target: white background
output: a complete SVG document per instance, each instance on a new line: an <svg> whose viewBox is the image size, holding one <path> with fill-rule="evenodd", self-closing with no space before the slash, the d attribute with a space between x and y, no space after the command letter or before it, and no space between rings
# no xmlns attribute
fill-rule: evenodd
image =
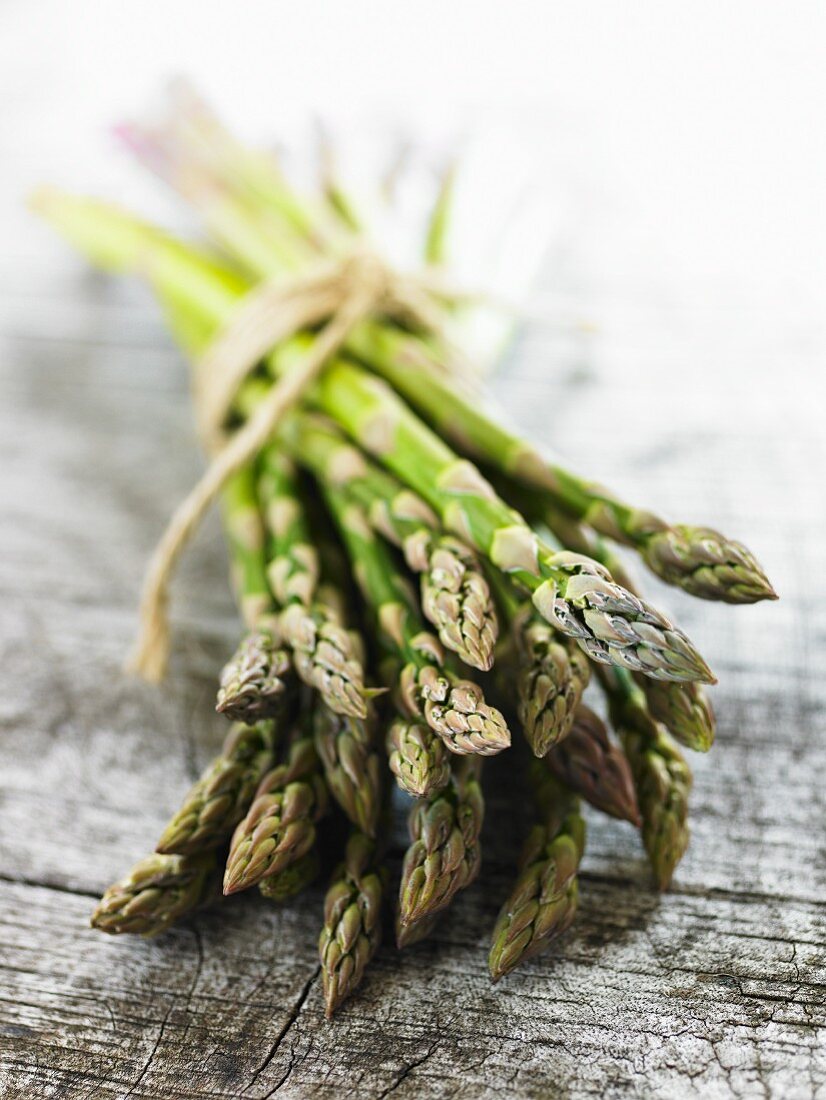
<svg viewBox="0 0 826 1100"><path fill-rule="evenodd" d="M105 186L106 126L125 113L140 111L157 86L171 73L186 72L251 136L295 131L313 110L336 120L380 116L414 121L429 137L447 131L464 117L494 108L516 108L537 120L536 141L564 151L571 172L622 217L610 219L613 239L602 246L633 248L655 275L707 280L708 289L737 282L742 291L812 308L826 281L826 4L743 0L559 3L546 0L423 0L405 4L377 0L223 1L6 0L0 7L0 150L5 174L21 185L41 177Z"/></svg>
<svg viewBox="0 0 826 1100"><path fill-rule="evenodd" d="M826 257L826 3L717 0L560 3L546 0L424 0L406 4L375 0L228 3L215 0L73 0L6 0L0 6L0 229L6 251L20 255L20 272L36 273L41 262L59 263L66 252L22 207L23 196L36 182L56 182L141 204L156 201L152 190L112 139L109 127L121 117L140 115L169 76L185 72L247 138L305 139L313 116L321 115L342 133L368 122L388 130L407 129L439 151L468 127L497 118L530 134L561 216L555 254L560 279L542 306L549 324L607 325L611 309L632 320L641 341L654 326L668 347L702 334L693 354L772 355L781 380L786 358L804 349L811 393L785 392L780 411L772 392L752 405L755 431L778 415L820 419L824 385Z"/></svg>

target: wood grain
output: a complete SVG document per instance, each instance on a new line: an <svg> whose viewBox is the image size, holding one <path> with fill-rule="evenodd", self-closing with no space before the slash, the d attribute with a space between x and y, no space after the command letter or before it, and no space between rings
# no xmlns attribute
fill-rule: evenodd
<svg viewBox="0 0 826 1100"><path fill-rule="evenodd" d="M692 846L669 896L653 895L637 839L628 827L590 814L581 917L563 943L493 988L486 974L486 943L519 841L521 818L508 808L514 769L505 754L489 765L484 874L426 944L402 954L382 948L361 991L331 1025L323 1021L316 952L321 893L317 889L283 911L246 896L224 904L155 942L109 940L85 927L95 895L151 845L179 796L219 743L223 727L210 708L215 675L237 632L218 527L207 525L174 586L175 656L171 677L160 690L139 684L119 672L135 626L135 602L145 557L171 508L198 472L183 369L144 293L93 278L44 244L44 261L16 278L3 270L0 430L0 653L4 675L0 703L0 1093L4 1098L399 1097L779 1097L800 1100L826 1094L826 864L823 859L826 572L822 566L824 439L815 406L822 398L823 327L804 335L782 313L753 337L749 316L690 305L634 310L594 291L586 299L593 330L531 327L496 385L514 417L589 473L680 519L716 524L755 547L782 596L782 603L737 610L692 602L651 581L652 597L676 612L719 675L719 745L696 763Z"/></svg>

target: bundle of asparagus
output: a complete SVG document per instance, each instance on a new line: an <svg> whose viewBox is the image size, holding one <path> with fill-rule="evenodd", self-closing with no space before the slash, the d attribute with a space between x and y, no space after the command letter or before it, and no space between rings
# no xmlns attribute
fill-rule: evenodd
<svg viewBox="0 0 826 1100"><path fill-rule="evenodd" d="M744 604L776 596L748 549L707 528L671 524L578 476L505 428L470 389L446 333L457 299L433 276L393 303L378 294L344 321L328 272L346 270L368 231L329 171L318 194L300 195L271 158L240 146L197 96L178 93L161 127L123 127L128 145L202 214L213 246L205 252L111 205L47 190L35 197L35 208L103 268L140 275L152 285L178 342L191 359L199 419L218 390L220 421L206 432L212 491L219 490L243 634L220 676L216 708L234 723L221 752L182 800L152 854L106 891L91 921L101 931L157 934L212 896L222 868L224 895L253 888L279 904L305 888L320 871L319 822L333 812L349 823L349 839L326 896L320 951L328 1015L355 989L378 946L389 879L381 824L393 784L413 798L395 921L399 947L428 936L439 915L480 872L483 758L508 748L515 729L534 753L528 776L536 822L526 839L517 878L494 928L489 969L496 980L561 934L574 919L585 838L581 801L640 829L659 889L666 889L688 842L687 803L692 775L676 743L706 752L714 739L714 718L702 685L714 682L708 667L685 633L634 591L612 545L630 547L659 578L699 598ZM217 379L216 341L243 340L257 283L282 306L312 283L316 297L299 324L291 321ZM423 247L430 274L441 263L450 211L450 179L436 196ZM617 738L582 700L594 668Z"/></svg>

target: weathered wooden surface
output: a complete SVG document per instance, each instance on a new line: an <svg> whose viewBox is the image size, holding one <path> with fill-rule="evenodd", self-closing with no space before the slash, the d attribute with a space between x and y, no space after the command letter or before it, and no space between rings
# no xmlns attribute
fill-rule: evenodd
<svg viewBox="0 0 826 1100"><path fill-rule="evenodd" d="M799 1100L826 1094L826 870L822 851L826 630L824 553L823 326L790 313L757 318L735 305L721 311L685 301L649 309L590 291L578 304L596 332L534 326L516 347L502 392L511 411L540 439L552 440L577 466L680 518L709 522L742 537L758 551L783 598L779 604L736 610L692 602L651 583L656 599L675 610L718 674L719 742L709 758L696 759L692 846L669 896L652 894L639 845L630 828L590 815L580 918L563 943L493 988L486 974L486 943L519 839L519 822L491 790L484 873L429 942L403 955L383 947L362 989L331 1025L323 1022L315 945L321 896L318 889L283 911L242 896L155 942L111 940L86 929L94 896L152 844L175 801L219 743L222 723L210 711L215 673L237 630L217 527L207 525L175 586L176 654L171 678L156 690L121 675L144 560L169 511L198 471L182 367L143 292L94 278L45 239L25 251L41 258L22 270L7 257L0 268L3 344L0 366L0 610L3 686L0 696L0 1093L4 1098L353 1097L778 1097ZM506 755L488 768L488 788L509 786Z"/></svg>

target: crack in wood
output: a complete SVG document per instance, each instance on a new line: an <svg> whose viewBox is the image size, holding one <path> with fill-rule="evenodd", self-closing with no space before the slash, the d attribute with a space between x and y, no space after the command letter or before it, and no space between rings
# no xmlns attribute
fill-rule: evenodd
<svg viewBox="0 0 826 1100"><path fill-rule="evenodd" d="M313 987L321 972L321 967L319 963L311 975L304 983L292 1008L284 1024L275 1039L262 1063L254 1072L247 1085L240 1091L245 1095L255 1084L261 1074L265 1072L273 1060L283 1041L298 1019ZM286 1074L266 1096L271 1096L281 1088L290 1075L295 1064L291 1062Z"/></svg>
<svg viewBox="0 0 826 1100"><path fill-rule="evenodd" d="M409 1063L403 1069L391 1084L377 1096L376 1100L383 1100L392 1093L409 1077L412 1072L426 1063L433 1055L439 1046L439 1039L435 1039L432 1043L429 1048L423 1056Z"/></svg>

